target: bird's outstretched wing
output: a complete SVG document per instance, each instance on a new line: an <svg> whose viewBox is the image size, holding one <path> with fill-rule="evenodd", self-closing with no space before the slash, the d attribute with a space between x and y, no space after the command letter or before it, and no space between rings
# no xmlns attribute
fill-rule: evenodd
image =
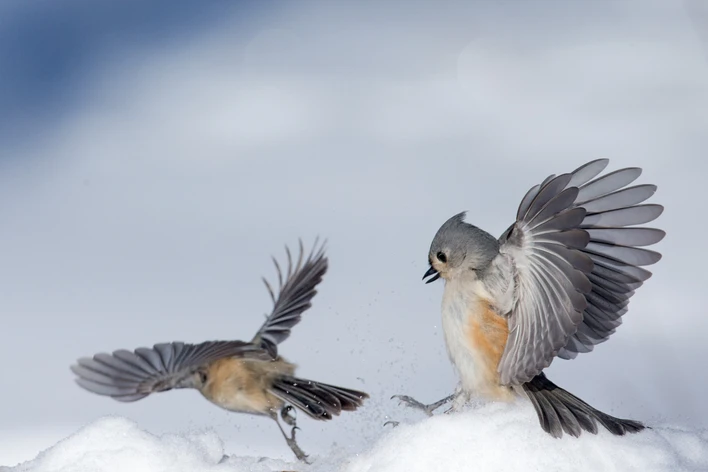
<svg viewBox="0 0 708 472"><path fill-rule="evenodd" d="M529 381L551 363L554 357L571 358L581 352L587 352L610 336L618 325L634 292L652 274L641 267L656 263L661 258L661 254L642 248L661 241L665 235L663 230L634 226L653 221L663 212L662 205L640 204L653 195L656 189L655 185L639 185L627 187L642 174L640 168L625 168L595 178L610 163L606 158L587 163L569 174L552 176L529 190L519 206L516 221L500 239L500 252L511 259L514 273L514 304L509 316L509 337L498 367L503 385L516 385Z"/></svg>
<svg viewBox="0 0 708 472"><path fill-rule="evenodd" d="M83 388L93 393L110 397L123 402L132 402L143 398L152 393L178 388L196 387L189 379L199 368L219 359L231 357L265 359L270 359L269 354L255 344L238 341L209 341L199 344L187 344L179 342L155 344L153 348L139 348L133 351L117 350L111 354L99 353L90 358L81 358L70 368L77 376L76 382Z"/></svg>
<svg viewBox="0 0 708 472"><path fill-rule="evenodd" d="M272 287L265 278L263 280L270 294L274 305L273 310L255 336L252 342L269 351L273 357L277 357L277 345L287 339L290 335L291 328L301 320L302 313L311 307L311 301L317 292L316 287L321 281L328 268L328 260L324 254L324 246L318 247L316 242L308 258L303 261L304 253L302 242L300 242L300 252L297 262L294 267L290 251L286 245L286 251L288 259L288 268L283 282L283 273L277 261L273 259L278 275L278 292L277 297Z"/></svg>

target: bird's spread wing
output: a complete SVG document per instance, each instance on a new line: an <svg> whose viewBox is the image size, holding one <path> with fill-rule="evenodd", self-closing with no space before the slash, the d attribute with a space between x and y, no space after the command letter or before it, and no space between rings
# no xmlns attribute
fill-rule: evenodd
<svg viewBox="0 0 708 472"><path fill-rule="evenodd" d="M653 185L628 186L642 174L640 168L625 168L596 178L609 162L605 158L584 164L572 173L549 177L542 183L530 189L519 206L516 222L500 238L502 257L510 257L513 273L513 306L509 315L509 337L498 367L503 385L517 385L528 381L550 364L555 356L570 358L581 352L587 352L610 336L618 325L633 292L652 274L641 267L655 263L662 257L659 253L642 248L660 241L666 233L654 228L629 227L653 221L664 209L659 205L640 205L657 190Z"/></svg>
<svg viewBox="0 0 708 472"><path fill-rule="evenodd" d="M317 248L317 242L307 259L303 261L304 255L302 243L300 241L300 253L297 262L294 267L290 251L286 246L288 264L285 281L283 281L283 273L277 261L273 259L278 275L278 292L277 296L269 283L263 279L274 303L273 310L255 336L252 342L268 350L273 357L277 356L277 345L289 337L291 328L301 320L302 313L311 307L311 301L317 292L316 287L321 281L328 268L328 261L324 254L324 247Z"/></svg>
<svg viewBox="0 0 708 472"><path fill-rule="evenodd" d="M192 386L181 382L185 381L200 367L222 358L235 357L245 358L270 359L269 354L255 344L238 341L209 341L199 344L187 344L179 342L157 344L152 348L139 348L133 351L117 350L111 354L99 353L90 358L81 358L70 369L79 377L75 380L83 388L93 393L110 397L123 402L132 402L145 397L151 393Z"/></svg>

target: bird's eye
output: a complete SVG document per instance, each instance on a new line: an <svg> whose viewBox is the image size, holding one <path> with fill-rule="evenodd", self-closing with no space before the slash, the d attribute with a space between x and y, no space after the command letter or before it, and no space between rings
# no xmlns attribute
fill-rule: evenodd
<svg viewBox="0 0 708 472"><path fill-rule="evenodd" d="M200 371L199 374L200 381L202 384L206 383L207 379L207 375L206 372Z"/></svg>
<svg viewBox="0 0 708 472"><path fill-rule="evenodd" d="M445 254L442 252L438 252L436 255L437 258L440 262L445 263L447 262L447 258Z"/></svg>

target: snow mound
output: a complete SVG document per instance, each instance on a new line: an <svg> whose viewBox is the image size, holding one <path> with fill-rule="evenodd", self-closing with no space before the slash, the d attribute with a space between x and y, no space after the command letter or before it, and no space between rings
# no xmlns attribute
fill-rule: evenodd
<svg viewBox="0 0 708 472"><path fill-rule="evenodd" d="M708 431L692 432L676 428L660 427L646 430L638 434L616 437L602 429L597 435L583 434L579 439L566 436L556 440L541 430L535 413L528 403L512 404L489 403L458 414L437 416L412 425L400 425L384 438L367 454L351 461L346 468L346 472L395 472L470 471L490 472L539 471L547 472L588 471L644 471L708 471Z"/></svg>
<svg viewBox="0 0 708 472"><path fill-rule="evenodd" d="M103 417L38 455L35 459L12 468L0 467L0 472L241 472L305 471L312 472L452 472L456 471L505 472L540 470L545 472L566 471L673 471L708 472L708 431L691 431L675 427L655 427L638 434L616 437L601 429L598 435L584 434L579 439L568 437L558 440L544 433L539 426L534 412L528 404L511 405L490 403L474 407L468 411L452 415L442 415L390 429L379 424L371 425L381 431L379 440L367 451L349 458L337 458L338 450L329 457L313 457L313 465L254 457L229 457L222 462L225 453L222 441L215 433L207 431L157 436L141 430L134 422L120 417Z"/></svg>
<svg viewBox="0 0 708 472"><path fill-rule="evenodd" d="M0 472L174 472L242 472L270 472L276 470L289 470L285 463L257 458L230 458L220 465L224 453L223 442L214 432L204 431L178 435L174 434L156 436L140 429L134 422L122 417L104 417L87 426L40 454L35 459L12 468L0 467Z"/></svg>

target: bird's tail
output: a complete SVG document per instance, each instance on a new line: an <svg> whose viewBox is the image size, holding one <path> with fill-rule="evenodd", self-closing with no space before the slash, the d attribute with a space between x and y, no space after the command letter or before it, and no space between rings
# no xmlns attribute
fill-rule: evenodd
<svg viewBox="0 0 708 472"><path fill-rule="evenodd" d="M355 411L369 395L363 392L330 385L313 381L301 379L290 376L281 376L276 379L270 389L271 394L291 404L304 412L314 419L321 420L329 420L338 415L343 411Z"/></svg>
<svg viewBox="0 0 708 472"><path fill-rule="evenodd" d="M577 437L581 434L581 429L596 435L598 422L613 434L620 435L639 432L645 428L644 424L632 420L615 418L600 411L548 380L545 375L541 373L523 385L523 389L533 404L538 415L542 428L548 433L557 438L562 437L563 431L572 436Z"/></svg>

